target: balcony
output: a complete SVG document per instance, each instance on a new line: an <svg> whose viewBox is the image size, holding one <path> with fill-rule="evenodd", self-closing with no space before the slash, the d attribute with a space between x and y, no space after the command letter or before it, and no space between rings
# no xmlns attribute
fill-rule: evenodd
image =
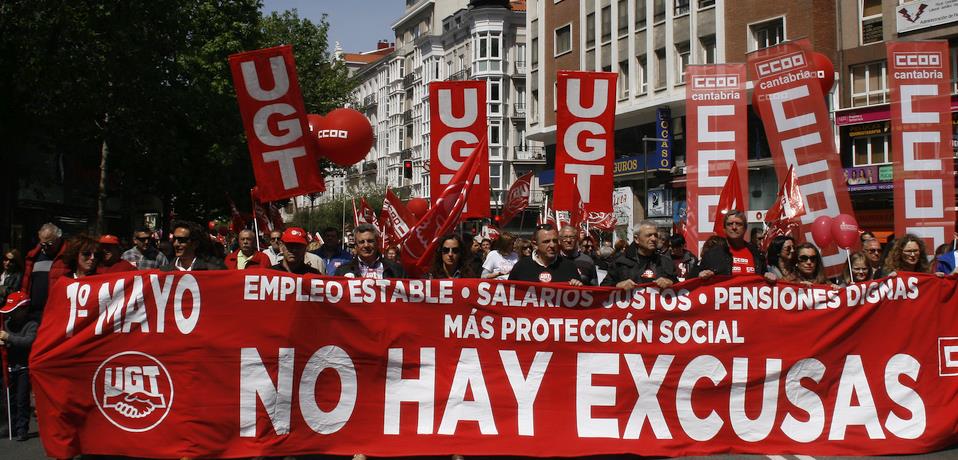
<svg viewBox="0 0 958 460"><path fill-rule="evenodd" d="M513 64L513 70L512 75L516 77L520 77L524 78L526 74L527 68L526 64L524 60L520 61L515 61Z"/></svg>
<svg viewBox="0 0 958 460"><path fill-rule="evenodd" d="M511 115L513 118L524 119L526 116L526 110L524 102L518 102L513 104L513 109Z"/></svg>
<svg viewBox="0 0 958 460"><path fill-rule="evenodd" d="M378 101L377 100L374 94L371 94L366 96L363 100L363 104L362 105L367 108L370 108L376 106Z"/></svg>
<svg viewBox="0 0 958 460"><path fill-rule="evenodd" d="M466 80L470 78L472 73L471 68L466 68L449 76L446 80L453 81L462 80Z"/></svg>
<svg viewBox="0 0 958 460"><path fill-rule="evenodd" d="M418 81L420 77L418 73L409 73L403 77L403 86L407 88L413 85L414 82Z"/></svg>
<svg viewBox="0 0 958 460"><path fill-rule="evenodd" d="M535 147L517 146L515 152L515 162L524 163L545 164L546 158L544 149L541 147Z"/></svg>
<svg viewBox="0 0 958 460"><path fill-rule="evenodd" d="M403 112L402 116L402 120L403 124L407 124L411 123L413 118L412 114L412 110L411 109Z"/></svg>

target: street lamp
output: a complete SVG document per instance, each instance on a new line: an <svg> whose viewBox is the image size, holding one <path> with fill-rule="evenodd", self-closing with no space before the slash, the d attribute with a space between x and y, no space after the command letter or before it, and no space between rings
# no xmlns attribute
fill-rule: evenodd
<svg viewBox="0 0 958 460"><path fill-rule="evenodd" d="M643 198L643 202L645 217L647 219L649 218L648 201L648 171L647 142L668 142L672 139L644 137L642 138L643 144L643 181L644 187Z"/></svg>

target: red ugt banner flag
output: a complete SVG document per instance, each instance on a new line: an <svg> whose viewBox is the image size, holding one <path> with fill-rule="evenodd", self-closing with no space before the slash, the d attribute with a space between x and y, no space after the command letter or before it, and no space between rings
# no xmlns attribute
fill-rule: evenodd
<svg viewBox="0 0 958 460"><path fill-rule="evenodd" d="M506 198L506 203L501 216L503 216L501 226L503 229L510 222L515 215L522 212L528 207L531 190L531 179L534 173L530 172L518 178L517 178L510 188Z"/></svg>
<svg viewBox="0 0 958 460"><path fill-rule="evenodd" d="M214 458L363 453L371 456L474 455L572 456L632 453L651 456L682 456L730 453L837 455L919 454L951 446L958 440L958 319L956 279L914 274L836 289L779 282L771 285L755 275L689 281L664 290L643 288L632 291L472 279L390 280L299 276L265 269L239 272L138 272L65 279L53 286L30 361L42 441L49 457L67 458L88 454L159 458Z"/></svg>
<svg viewBox="0 0 958 460"><path fill-rule="evenodd" d="M616 73L604 72L559 71L557 77L557 150L555 176L554 210L574 210L578 205L570 188L578 186L579 194L587 212L612 212L614 152L614 134Z"/></svg>
<svg viewBox="0 0 958 460"><path fill-rule="evenodd" d="M811 52L806 42L789 42L751 53L748 58L749 64L757 78L755 85L755 98L773 156L777 177L784 177L789 167L793 166L799 188L808 212L801 218L804 240L811 241L811 224L820 216L834 217L840 214L854 215L843 174L818 76L820 71L812 65ZM842 271L847 258L833 243L821 249L824 267L829 276L838 276Z"/></svg>
<svg viewBox="0 0 958 460"><path fill-rule="evenodd" d="M468 155L479 154L478 176L474 180L476 186L468 197L462 218L488 218L490 214L490 193L488 147L480 151L476 149L480 139L486 137L488 128L486 114L486 81L437 81L429 84L431 134L430 141L430 196L434 207L454 176L462 167Z"/></svg>
<svg viewBox="0 0 958 460"><path fill-rule="evenodd" d="M935 248L951 239L955 229L955 206L951 111L950 107L949 46L947 41L915 41L911 42L890 42L886 43L890 86L892 122L892 149L894 169L894 192L895 230L897 235L912 234L924 239L927 247Z"/></svg>
<svg viewBox="0 0 958 460"><path fill-rule="evenodd" d="M315 147L309 139L308 123L296 72L291 45L275 47L230 55L229 60L260 198L264 201L272 201L325 190L324 182L318 168Z"/></svg>
<svg viewBox="0 0 958 460"><path fill-rule="evenodd" d="M746 76L744 64L722 64L718 65L694 65L687 68L689 84L686 89L688 146L687 223L685 233L689 249L694 255L699 256L700 248L714 233L716 211L720 196L733 165L737 165L739 181L742 189L748 190L747 158L747 110L745 86Z"/></svg>

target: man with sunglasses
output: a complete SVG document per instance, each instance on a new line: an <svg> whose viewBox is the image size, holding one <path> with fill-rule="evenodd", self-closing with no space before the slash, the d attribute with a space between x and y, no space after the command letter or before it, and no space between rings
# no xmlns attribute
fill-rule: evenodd
<svg viewBox="0 0 958 460"><path fill-rule="evenodd" d="M728 211L723 218L723 225L726 236L723 242L716 245L702 255L701 261L690 273L690 277L697 276L704 279L717 275L763 275L769 282L777 279L775 275L766 271L766 263L764 257L756 246L747 243L744 237L747 226L747 218L744 212L734 209Z"/></svg>
<svg viewBox="0 0 958 460"><path fill-rule="evenodd" d="M145 270L156 269L168 265L169 261L166 256L155 247L151 229L144 227L140 227L135 230L133 234L133 240L134 246L122 254L122 259L134 265L139 270Z"/></svg>
<svg viewBox="0 0 958 460"><path fill-rule="evenodd" d="M564 257L559 254L559 234L552 224L545 224L537 227L533 235L535 247L532 257L522 257L513 268L509 275L509 280L551 283L567 283L573 286L583 286L579 272L574 262Z"/></svg>
<svg viewBox="0 0 958 460"><path fill-rule="evenodd" d="M172 242L174 253L174 259L171 264L164 267L165 270L172 271L221 270L226 268L222 261L212 256L212 244L202 227L193 222L183 221L178 221L173 223Z"/></svg>
<svg viewBox="0 0 958 460"><path fill-rule="evenodd" d="M47 223L42 225L38 233L39 244L26 255L22 292L28 294L34 309L39 313L44 308L48 295L49 286L53 285L58 278L68 273L69 269L66 265L62 256L67 246L63 241L61 229L52 223Z"/></svg>
<svg viewBox="0 0 958 460"><path fill-rule="evenodd" d="M380 252L380 233L374 225L363 223L352 229L356 247L356 256L349 262L338 267L335 271L335 275L358 278L391 279L405 277L405 272L400 265L385 259Z"/></svg>
<svg viewBox="0 0 958 460"><path fill-rule="evenodd" d="M270 232L269 239L269 247L262 252L270 259L270 266L278 264L283 260L283 245L281 239L282 235L281 231L274 230Z"/></svg>
<svg viewBox="0 0 958 460"><path fill-rule="evenodd" d="M877 238L872 237L871 239L864 240L862 244L869 270L869 279L875 279L876 275L881 271L883 257L881 245Z"/></svg>

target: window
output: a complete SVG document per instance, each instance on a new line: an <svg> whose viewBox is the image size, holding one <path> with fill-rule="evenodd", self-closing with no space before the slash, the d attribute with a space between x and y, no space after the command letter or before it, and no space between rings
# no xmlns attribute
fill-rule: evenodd
<svg viewBox="0 0 958 460"><path fill-rule="evenodd" d="M586 17L586 48L590 49L595 47L595 34L596 30L595 25L595 13L589 13Z"/></svg>
<svg viewBox="0 0 958 460"><path fill-rule="evenodd" d="M490 188L494 190L502 189L502 163L490 163L490 173L489 177L490 183Z"/></svg>
<svg viewBox="0 0 958 460"><path fill-rule="evenodd" d="M665 50L660 49L655 51L656 63L656 69L655 88L656 90L665 88L667 71L666 66L666 57Z"/></svg>
<svg viewBox="0 0 958 460"><path fill-rule="evenodd" d="M750 39L750 51L766 48L776 45L784 41L785 37L784 18L777 18L772 20L755 24L749 25Z"/></svg>
<svg viewBox="0 0 958 460"><path fill-rule="evenodd" d="M601 40L603 44L609 42L611 39L612 34L611 29L611 5L604 6L601 11Z"/></svg>
<svg viewBox="0 0 958 460"><path fill-rule="evenodd" d="M850 67L851 81L851 104L853 107L864 106L888 102L888 96L886 64L884 61L879 61Z"/></svg>
<svg viewBox="0 0 958 460"><path fill-rule="evenodd" d="M501 145L501 134L502 130L501 121L495 120L497 121L489 121L489 146L497 146Z"/></svg>
<svg viewBox="0 0 958 460"><path fill-rule="evenodd" d="M685 84L685 76L687 67L689 63L690 53L690 46L688 42L683 43L676 44L676 84Z"/></svg>
<svg viewBox="0 0 958 460"><path fill-rule="evenodd" d="M703 64L716 64L716 44L715 35L705 37L701 37L699 40L701 52L701 57L700 62Z"/></svg>
<svg viewBox="0 0 958 460"><path fill-rule="evenodd" d="M715 0L698 0L698 7L700 10L703 9L716 6L715 5Z"/></svg>
<svg viewBox="0 0 958 460"><path fill-rule="evenodd" d="M690 10L690 0L675 0L674 7L674 16L680 16L689 14Z"/></svg>
<svg viewBox="0 0 958 460"><path fill-rule="evenodd" d="M628 4L627 0L619 0L617 7L617 20L618 34L620 38L628 34L629 23L628 22Z"/></svg>
<svg viewBox="0 0 958 460"><path fill-rule="evenodd" d="M637 79L637 94L645 94L649 88L647 87L648 77L647 56L643 54L637 57L637 67L636 71Z"/></svg>
<svg viewBox="0 0 958 460"><path fill-rule="evenodd" d="M646 17L646 0L634 0L635 10L635 28L637 31L644 30L646 27L647 18Z"/></svg>
<svg viewBox="0 0 958 460"><path fill-rule="evenodd" d="M502 115L501 104L502 100L501 93L501 81L497 79L490 79L488 82L488 101L489 109L488 113L491 115Z"/></svg>
<svg viewBox="0 0 958 460"><path fill-rule="evenodd" d="M476 72L488 72L486 71L498 72L502 70L501 51L501 36L495 32L481 32L474 36L474 41L475 45L473 49Z"/></svg>
<svg viewBox="0 0 958 460"><path fill-rule="evenodd" d="M882 30L882 13L881 0L859 0L861 45L883 41Z"/></svg>
<svg viewBox="0 0 958 460"><path fill-rule="evenodd" d="M531 67L533 70L538 68L539 55L538 42L538 38L533 38L531 45L531 57L530 55Z"/></svg>
<svg viewBox="0 0 958 460"><path fill-rule="evenodd" d="M555 45L554 54L557 56L571 51L572 47L572 27L570 23L554 30L555 38Z"/></svg>
<svg viewBox="0 0 958 460"><path fill-rule="evenodd" d="M665 0L653 0L653 23L658 23L665 20Z"/></svg>
<svg viewBox="0 0 958 460"><path fill-rule="evenodd" d="M877 136L864 136L854 138L852 143L853 163L855 167L862 166L886 164L890 163L888 156L889 148L889 135L879 135Z"/></svg>
<svg viewBox="0 0 958 460"><path fill-rule="evenodd" d="M629 96L629 64L628 60L619 62L618 79L618 95L619 99L627 99Z"/></svg>

